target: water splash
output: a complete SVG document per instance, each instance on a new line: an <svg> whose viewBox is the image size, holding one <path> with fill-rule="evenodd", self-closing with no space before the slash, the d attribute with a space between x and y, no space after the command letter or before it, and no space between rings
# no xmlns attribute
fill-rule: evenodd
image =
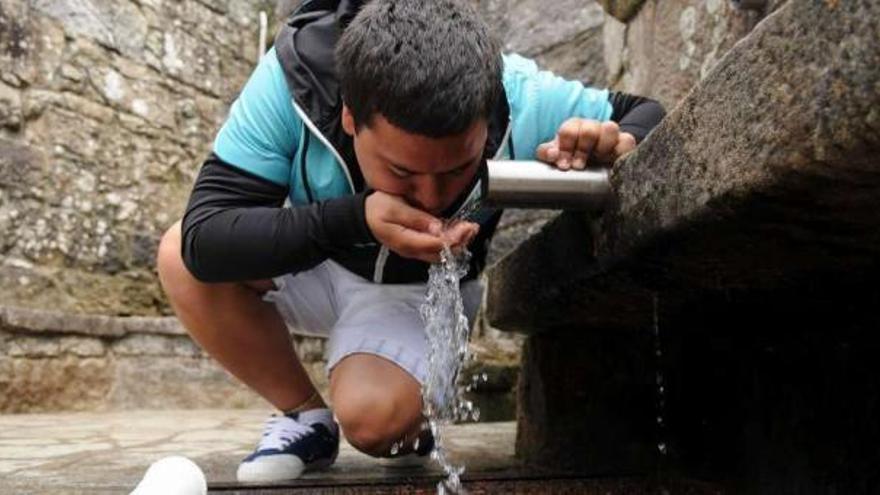
<svg viewBox="0 0 880 495"><path fill-rule="evenodd" d="M442 441L442 428L457 420L478 419L479 413L470 401L462 399L464 388L457 385L458 377L463 364L468 356L468 340L470 329L464 310L459 281L468 273L470 254L467 250L455 254L447 247L443 248L440 263L433 264L429 270L426 301L419 309L425 323L428 342L428 369L427 378L422 390L424 412L435 440L435 447L431 455L441 466L447 478L438 484L438 494L465 494L460 478L466 468L451 464Z"/></svg>
<svg viewBox="0 0 880 495"><path fill-rule="evenodd" d="M654 352L656 360L655 376L656 388L657 414L656 420L658 431L657 435L658 439L657 448L659 453L663 456L667 455L668 448L665 439L665 430L666 426L664 417L666 400L665 398L666 386L664 377L662 364L663 352L659 321L659 295L655 292L653 296L653 326Z"/></svg>

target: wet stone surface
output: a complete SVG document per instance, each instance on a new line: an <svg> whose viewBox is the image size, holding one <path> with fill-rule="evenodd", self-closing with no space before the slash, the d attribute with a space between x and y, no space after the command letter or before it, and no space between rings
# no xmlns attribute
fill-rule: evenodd
<svg viewBox="0 0 880 495"><path fill-rule="evenodd" d="M141 411L118 413L93 413L0 415L0 493L59 493L127 492L135 486L151 463L165 456L182 455L191 458L202 468L211 486L228 489L235 488L235 470L239 461L254 448L269 410L241 410ZM447 430L445 440L452 457L468 466L468 472L486 475L514 468L513 448L515 429L513 422L453 426ZM346 484L418 478L434 480L441 473L430 464L425 468L387 467L343 443L337 463L328 472L307 474L302 482L307 485L323 480Z"/></svg>

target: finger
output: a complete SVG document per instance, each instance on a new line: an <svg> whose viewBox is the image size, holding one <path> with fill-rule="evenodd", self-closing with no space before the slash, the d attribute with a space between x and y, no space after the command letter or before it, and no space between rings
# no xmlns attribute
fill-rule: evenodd
<svg viewBox="0 0 880 495"><path fill-rule="evenodd" d="M426 212L410 206L402 200L394 207L390 209L387 220L390 223L396 224L419 232L430 234L436 238L442 230L442 221Z"/></svg>
<svg viewBox="0 0 880 495"><path fill-rule="evenodd" d="M444 242L451 246L456 246L465 242L468 236L475 230L476 224L469 222L462 221L456 223L447 229L443 234Z"/></svg>
<svg viewBox="0 0 880 495"><path fill-rule="evenodd" d="M615 158L618 158L630 152L635 149L636 145L635 137L631 134L624 132L619 134L618 141L614 149Z"/></svg>
<svg viewBox="0 0 880 495"><path fill-rule="evenodd" d="M594 150L593 155L596 160L601 163L607 163L612 162L616 156L614 151L619 139L620 133L618 124L610 121L601 124L599 137Z"/></svg>
<svg viewBox="0 0 880 495"><path fill-rule="evenodd" d="M477 225L476 224L476 228L471 229L467 237L464 241L463 243L465 246L469 246L477 236L479 232L479 226Z"/></svg>
<svg viewBox="0 0 880 495"><path fill-rule="evenodd" d="M462 245L458 245L450 247L450 251L455 255L459 255L463 253L466 249L466 244L460 244Z"/></svg>
<svg viewBox="0 0 880 495"><path fill-rule="evenodd" d="M475 223L469 223L464 237L462 240L462 244L465 246L469 245L471 242L477 235L479 231L479 225Z"/></svg>
<svg viewBox="0 0 880 495"><path fill-rule="evenodd" d="M547 163L555 163L558 159L559 155L558 140L554 138L553 140L540 144L536 150L536 155L537 159Z"/></svg>
<svg viewBox="0 0 880 495"><path fill-rule="evenodd" d="M423 233L400 226L396 238L395 246L388 246L394 251L404 257L409 258L419 259L423 261L432 262L439 260L439 255L443 248L444 244L441 238L430 234Z"/></svg>
<svg viewBox="0 0 880 495"><path fill-rule="evenodd" d="M466 250L476 236L476 229L468 229L461 239L460 242L450 247L454 253L460 253Z"/></svg>
<svg viewBox="0 0 880 495"><path fill-rule="evenodd" d="M594 149L601 133L601 125L598 121L592 120L581 120L574 156L572 163L572 167L576 169L584 169L589 158L594 151Z"/></svg>
<svg viewBox="0 0 880 495"><path fill-rule="evenodd" d="M571 163L577 144L580 127L580 119L570 119L563 123L557 133L557 137L559 152L558 158L555 162L559 169L567 170L571 167Z"/></svg>

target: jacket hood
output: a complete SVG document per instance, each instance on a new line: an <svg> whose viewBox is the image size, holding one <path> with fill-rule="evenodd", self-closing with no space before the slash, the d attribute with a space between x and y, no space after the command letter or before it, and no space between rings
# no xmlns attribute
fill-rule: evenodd
<svg viewBox="0 0 880 495"><path fill-rule="evenodd" d="M336 44L345 28L368 0L306 0L288 18L276 36L275 45L276 52L295 103L303 111L352 168L356 162L350 137L342 129L341 122L342 100L339 80L336 72L335 53ZM502 143L509 119L509 108L503 92L489 120L489 132L485 155L487 159L493 157Z"/></svg>
<svg viewBox="0 0 880 495"><path fill-rule="evenodd" d="M330 139L339 123L342 104L335 67L335 46L343 30L367 0L306 0L286 21L276 36L275 49L294 99L321 131Z"/></svg>

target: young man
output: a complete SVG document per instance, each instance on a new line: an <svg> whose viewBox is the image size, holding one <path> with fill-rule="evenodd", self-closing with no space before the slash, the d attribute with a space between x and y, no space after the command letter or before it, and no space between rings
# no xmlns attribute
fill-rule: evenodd
<svg viewBox="0 0 880 495"><path fill-rule="evenodd" d="M462 289L469 318L474 318L482 292L475 279L483 267L487 245L502 212L485 211L443 233L440 220L452 216L473 190L488 158L541 159L564 169L583 169L587 164L607 165L633 148L662 117L662 108L650 100L588 88L539 71L532 62L517 56L505 56L475 12L465 2L405 0L307 0L289 20L235 102L196 181L185 217L162 238L158 259L160 279L174 309L194 339L223 366L283 413L269 419L256 451L242 462L237 473L241 481L272 481L298 477L305 470L331 465L338 451L339 425L353 447L376 457L389 457L392 444L404 441L396 455L425 456L434 442L422 428L420 385L425 381L426 341L418 309L424 298L428 263L438 260L443 243L475 253ZM287 325L303 333L328 337L331 411L315 389L292 349Z"/></svg>

